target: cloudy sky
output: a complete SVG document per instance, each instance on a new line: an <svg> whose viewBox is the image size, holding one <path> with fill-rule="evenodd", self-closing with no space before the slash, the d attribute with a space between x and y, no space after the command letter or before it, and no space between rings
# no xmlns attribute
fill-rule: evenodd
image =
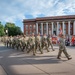
<svg viewBox="0 0 75 75"><path fill-rule="evenodd" d="M27 19L39 17L55 16L70 15L75 15L75 0L0 0L0 21L3 23L10 22L14 22L17 26L21 27L22 31L23 29L23 22L22 24L23 19Z"/></svg>

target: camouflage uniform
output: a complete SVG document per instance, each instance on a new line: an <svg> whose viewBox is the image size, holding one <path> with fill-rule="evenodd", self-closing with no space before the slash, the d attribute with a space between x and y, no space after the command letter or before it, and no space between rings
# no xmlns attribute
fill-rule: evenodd
<svg viewBox="0 0 75 75"><path fill-rule="evenodd" d="M62 52L64 53L68 60L71 59L69 54L68 54L66 50L65 41L63 37L60 37L59 42L59 52L57 57L59 60ZM62 34L61 36L63 36Z"/></svg>
<svg viewBox="0 0 75 75"><path fill-rule="evenodd" d="M22 40L22 50L23 52L25 48L27 51L27 41L28 39L25 34Z"/></svg>
<svg viewBox="0 0 75 75"><path fill-rule="evenodd" d="M8 37L7 43L7 47L12 47L12 42L11 44L12 40L11 37Z"/></svg>
<svg viewBox="0 0 75 75"><path fill-rule="evenodd" d="M48 47L47 36L45 34L42 38L42 49L45 47L47 51L48 52L49 52Z"/></svg>
<svg viewBox="0 0 75 75"><path fill-rule="evenodd" d="M54 51L52 43L52 38L51 40L50 34L47 38L48 45L48 49L50 45L52 47L50 48Z"/></svg>
<svg viewBox="0 0 75 75"><path fill-rule="evenodd" d="M19 47L22 51L21 47L22 49L22 41L23 37L22 36L18 36L17 40L16 41L16 47L18 51Z"/></svg>
<svg viewBox="0 0 75 75"><path fill-rule="evenodd" d="M8 36L5 36L4 39L5 46L9 47L8 46Z"/></svg>
<svg viewBox="0 0 75 75"><path fill-rule="evenodd" d="M12 48L14 49L16 47L17 41L17 37L15 35L12 40Z"/></svg>
<svg viewBox="0 0 75 75"><path fill-rule="evenodd" d="M35 36L33 34L30 38L29 36L29 43L30 47L28 51L26 52L28 53L32 50L33 51L33 55L35 55Z"/></svg>
<svg viewBox="0 0 75 75"><path fill-rule="evenodd" d="M36 35L36 42L34 43L36 43L35 47L36 45L36 51L39 47L39 51L41 52L42 55L43 53L41 46L41 38L39 34L37 37Z"/></svg>

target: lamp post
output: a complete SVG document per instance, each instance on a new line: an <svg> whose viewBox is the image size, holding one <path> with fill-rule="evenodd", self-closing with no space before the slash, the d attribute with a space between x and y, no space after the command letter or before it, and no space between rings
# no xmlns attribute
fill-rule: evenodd
<svg viewBox="0 0 75 75"><path fill-rule="evenodd" d="M6 35L8 35L8 29L6 29L5 33L6 31Z"/></svg>

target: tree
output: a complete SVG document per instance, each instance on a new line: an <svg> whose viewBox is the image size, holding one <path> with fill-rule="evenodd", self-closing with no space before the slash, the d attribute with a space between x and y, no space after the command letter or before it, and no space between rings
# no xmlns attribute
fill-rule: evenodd
<svg viewBox="0 0 75 75"><path fill-rule="evenodd" d="M11 36L20 35L22 34L21 28L17 26L13 23L8 23L8 21L5 25L5 31L7 28L8 32L8 35L10 36L13 35Z"/></svg>
<svg viewBox="0 0 75 75"><path fill-rule="evenodd" d="M0 21L0 36L3 36L5 34L4 29L4 27L1 23Z"/></svg>

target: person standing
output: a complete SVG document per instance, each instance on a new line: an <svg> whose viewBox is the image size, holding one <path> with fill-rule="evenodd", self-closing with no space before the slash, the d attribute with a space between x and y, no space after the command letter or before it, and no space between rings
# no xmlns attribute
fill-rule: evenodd
<svg viewBox="0 0 75 75"><path fill-rule="evenodd" d="M65 44L65 39L64 41L65 38L63 34L60 34L59 37L59 50L58 54L57 59L60 59L62 51L64 53L68 60L72 59L72 57L70 57L70 56L67 52L67 50Z"/></svg>

